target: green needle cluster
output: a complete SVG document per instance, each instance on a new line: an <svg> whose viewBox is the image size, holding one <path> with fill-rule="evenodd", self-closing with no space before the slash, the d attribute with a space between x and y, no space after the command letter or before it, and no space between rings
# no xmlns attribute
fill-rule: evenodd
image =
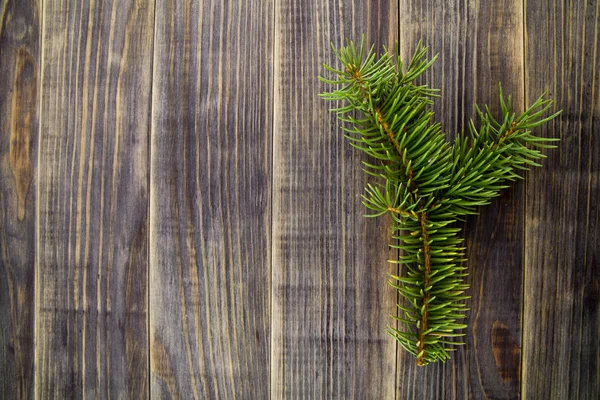
<svg viewBox="0 0 600 400"><path fill-rule="evenodd" d="M539 149L556 147L551 144L558 139L533 136L531 130L556 117L558 113L547 116L553 102L541 96L525 112L518 116L512 111L510 97L505 99L500 88L501 119L494 118L488 107L477 108L478 124L470 120L467 133L459 133L453 143L448 142L430 107L438 91L414 82L436 61L426 59L427 48L419 44L405 72L400 57L394 57L386 51L378 57L372 48L365 54L364 39L358 49L353 42L338 50L332 47L341 65L338 69L324 65L333 77L319 79L335 88L320 96L341 106L332 110L343 123L342 128L353 146L369 155L370 161L364 163L364 172L380 178L379 184L367 186L362 200L371 218L388 213L392 215L392 247L400 250L399 259L390 261L403 265L401 276L392 276L391 283L405 300L399 307L398 328L389 328L388 332L408 351L413 354L419 366L449 359L449 352L461 343L456 338L464 335L466 306L466 272L463 239L455 223L469 214L475 214L478 206L488 204L509 182L522 177L520 173L532 166L540 166L535 161L545 157Z"/></svg>

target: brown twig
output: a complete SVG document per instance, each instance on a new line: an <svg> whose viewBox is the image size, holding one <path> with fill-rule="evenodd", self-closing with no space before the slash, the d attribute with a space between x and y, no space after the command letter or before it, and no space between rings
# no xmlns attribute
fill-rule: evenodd
<svg viewBox="0 0 600 400"><path fill-rule="evenodd" d="M421 317L419 332L419 336L417 344L417 358L416 362L418 366L422 366L426 364L424 356L424 352L426 335L424 333L428 328L428 304L430 297L430 293L426 290L430 285L431 264L429 240L427 232L427 214L423 211L420 215L420 223L423 242L424 264L424 280L423 285L425 294L423 300L424 310Z"/></svg>
<svg viewBox="0 0 600 400"><path fill-rule="evenodd" d="M411 213L397 208L389 207L388 206L387 211L397 214L399 214L403 216L408 217L412 215Z"/></svg>

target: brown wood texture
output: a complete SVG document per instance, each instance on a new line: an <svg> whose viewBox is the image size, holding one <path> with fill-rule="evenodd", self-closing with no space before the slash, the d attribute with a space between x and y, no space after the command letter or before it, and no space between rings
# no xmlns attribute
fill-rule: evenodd
<svg viewBox="0 0 600 400"><path fill-rule="evenodd" d="M402 351L398 359L397 394L399 399L425 398L432 399L478 399L483 398L506 399L518 398L520 389L520 368L521 320L523 265L524 195L522 183L514 183L490 204L479 209L479 215L470 218L462 225L465 241L468 271L469 295L465 346L459 347L449 362L424 368L415 367L413 357ZM474 104L487 105L499 116L498 82L501 82L505 95L512 94L514 111L520 112L524 110L523 87L523 2L515 0L507 0L494 2L465 1L407 1L400 1L400 40L403 59L409 59L419 39L429 46L431 55L439 54L438 61L424 78L424 82L441 90L441 98L436 100L434 111L449 139L459 131L467 129L467 121L474 116Z"/></svg>
<svg viewBox="0 0 600 400"><path fill-rule="evenodd" d="M151 0L0 0L0 399L65 398L290 399L595 399L600 397L600 270L598 266L600 171L600 89L599 67L600 11L599 1L453 0L446 1L268 0L233 1ZM360 197L368 181L360 166L367 158L348 144L328 103L317 96L329 87L316 78L326 73L322 63L336 64L329 42L339 47L347 39L359 40L364 32L368 43L393 48L396 40L406 62L420 39L441 57L422 81L442 91L433 108L449 139L465 127L477 104L488 104L498 112L498 81L519 112L545 90L564 114L537 133L561 138L558 149L546 151L548 158L464 224L471 288L465 342L447 363L421 367L384 332L396 311L397 292L387 284L391 257L388 218L365 219Z"/></svg>
<svg viewBox="0 0 600 400"><path fill-rule="evenodd" d="M148 394L147 281L148 169L148 141L150 125L154 7L151 2L132 1L57 1L44 1L43 16L41 79L41 102L38 187L38 252L36 272L36 367L35 388L36 398L145 398Z"/></svg>
<svg viewBox="0 0 600 400"><path fill-rule="evenodd" d="M5 0L0 3L0 100L0 319L0 398L33 399L34 349L34 334L35 219L36 187L34 176L37 172L38 92L40 77L39 69L40 49L41 2L36 0L17 3Z"/></svg>
<svg viewBox="0 0 600 400"><path fill-rule="evenodd" d="M150 231L151 391L153 396L188 399L227 398L269 398L271 198L272 72L273 1L224 2L220 1L174 1L158 0L156 12L155 56L153 88L153 115L151 149Z"/></svg>
<svg viewBox="0 0 600 400"><path fill-rule="evenodd" d="M276 37L274 59L275 77L273 163L273 269L271 366L272 398L394 398L395 344L384 330L395 321L389 316L395 313L395 292L387 283L392 267L388 264L389 222L369 223L362 217L364 210L360 202L366 180L361 168L362 155L350 147L329 108L335 106L317 98L318 94L329 88L315 78L324 71L321 63L336 64L329 45L332 41L338 48L345 38L360 41L361 32L366 32L366 40L377 45L393 45L397 31L395 2L321 1L280 1L275 15Z"/></svg>
<svg viewBox="0 0 600 400"><path fill-rule="evenodd" d="M546 136L561 137L559 148L550 153L544 168L533 171L527 185L525 248L525 266L523 360L523 398L592 399L600 397L600 243L600 47L600 1L566 2L550 1L544 3L528 2L526 12L526 95L529 100L546 90L556 101L556 107L564 109L561 117L542 131Z"/></svg>

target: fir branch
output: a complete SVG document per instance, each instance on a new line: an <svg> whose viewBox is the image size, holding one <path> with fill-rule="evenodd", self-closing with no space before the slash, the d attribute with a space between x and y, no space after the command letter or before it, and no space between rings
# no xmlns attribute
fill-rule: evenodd
<svg viewBox="0 0 600 400"><path fill-rule="evenodd" d="M426 60L427 49L419 44L405 72L398 56L395 60L387 51L378 58L372 48L365 53L364 38L359 49L353 43L334 51L342 65L341 69L324 66L336 79L319 78L324 82L338 87L332 91L321 95L324 99L344 103L341 107L333 109L344 124L342 128L353 146L369 155L376 163L364 162L364 171L382 179L383 183L366 186L362 201L372 218L390 212L393 222L392 237L398 244L389 245L402 251L399 258L392 261L405 267L403 275L393 276L391 283L406 301L398 306L402 314L396 318L403 327L389 328L388 332L409 352L415 356L418 365L448 360L450 351L461 344L454 339L463 335L466 307L464 253L459 229L452 225L465 215L475 213L478 206L487 204L511 181L522 177L521 172L539 164L535 161L545 157L539 149L552 148L554 139L534 136L531 130L553 119L558 113L546 116L553 103L541 96L519 117L512 111L510 97L505 99L500 88L501 121L497 121L487 107L477 109L479 128L470 120L467 134L460 132L452 146L446 139L439 124L432 121L433 113L428 109L438 91L414 83L436 60Z"/></svg>

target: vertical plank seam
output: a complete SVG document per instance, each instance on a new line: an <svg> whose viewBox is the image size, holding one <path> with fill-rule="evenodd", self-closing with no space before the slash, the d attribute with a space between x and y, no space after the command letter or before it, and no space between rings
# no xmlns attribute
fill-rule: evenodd
<svg viewBox="0 0 600 400"><path fill-rule="evenodd" d="M399 346L398 341L394 340L395 352L394 369L394 381L393 392L394 400L398 400L399 394L397 389L399 377L399 370L398 365L400 361L399 353L400 349ZM400 17L400 0L396 0L397 12L397 21L396 38L397 42L396 47L397 56L400 56L400 51L402 44L401 38ZM394 314L398 317L400 316L399 313L398 305L400 301L400 293L396 290L396 303L394 306ZM399 277L400 273L400 265L396 263L396 268L395 272ZM400 250L396 249L393 254L396 254L396 258L399 259L400 254ZM399 326L398 320L394 321L396 330Z"/></svg>
<svg viewBox="0 0 600 400"><path fill-rule="evenodd" d="M147 393L148 399L152 399L151 390L152 375L151 360L151 352L152 348L151 333L151 304L150 300L151 270L151 238L152 230L150 226L152 222L151 208L152 190L152 142L154 131L153 127L154 109L155 101L154 97L155 93L154 88L154 69L156 58L156 46L157 2L161 0L155 0L153 7L152 58L150 76L150 112L148 128L147 146L147 175L146 180L148 189L146 217L147 230L146 241L146 253L147 267L146 276L147 280L146 295L146 303L147 311L146 315L147 339L147 381L148 389Z"/></svg>
<svg viewBox="0 0 600 400"><path fill-rule="evenodd" d="M522 399L524 395L525 379L524 375L525 365L525 348L526 344L525 337L526 327L525 323L526 315L526 304L527 298L526 294L527 282L527 246L528 200L527 192L528 184L528 180L524 179L523 198L523 228L522 258L523 262L522 267L522 285L520 327L521 348L519 373L519 395ZM527 107L528 102L527 95L527 65L526 61L527 49L527 36L526 32L527 26L526 20L527 0L522 0L522 58L523 80L523 106Z"/></svg>
<svg viewBox="0 0 600 400"><path fill-rule="evenodd" d="M272 7L272 47L271 51L272 55L271 60L272 60L271 87L272 92L271 101L271 146L271 177L270 200L270 256L269 275L270 279L269 292L269 318L270 322L269 327L269 383L268 387L269 395L269 399L273 400L273 383L274 379L273 375L274 323L274 316L273 309L274 297L273 293L274 289L274 278L273 274L274 268L274 256L275 252L274 245L274 221L273 217L275 181L275 164L275 136L275 124L276 104L275 100L276 92L276 58L277 54L276 50L277 44L277 15L279 4L279 0L273 0Z"/></svg>
<svg viewBox="0 0 600 400"><path fill-rule="evenodd" d="M38 307L41 301L40 296L39 286L40 273L39 275L40 245L39 235L40 219L40 194L39 175L34 173L34 178L36 195L34 217L34 289L34 303L33 310L34 328L33 335L34 339L33 372L33 391L35 400L39 398L38 385L38 362L38 336L39 330L38 311ZM39 62L40 66L39 68L40 74L38 90L39 96L37 100L38 112L37 160L37 171L41 171L41 147L43 112L42 106L44 95L43 91L44 71L45 62L44 64L45 48L44 44L45 22L45 4L44 0L40 0L40 31L38 35L38 39L40 43Z"/></svg>

